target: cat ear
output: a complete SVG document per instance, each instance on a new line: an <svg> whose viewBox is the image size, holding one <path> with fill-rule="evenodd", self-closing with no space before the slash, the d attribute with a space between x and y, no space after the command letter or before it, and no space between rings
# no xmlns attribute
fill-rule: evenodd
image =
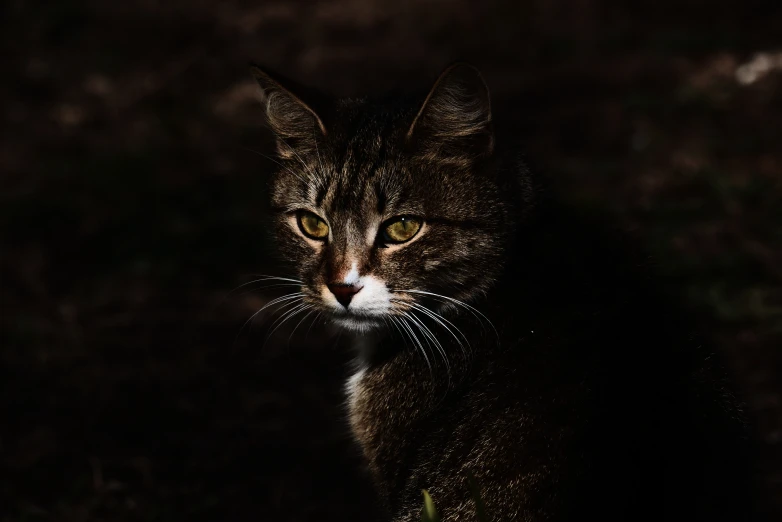
<svg viewBox="0 0 782 522"><path fill-rule="evenodd" d="M489 90L479 71L472 65L460 61L444 70L435 82L407 133L407 140L426 154L439 157L470 158L492 154L494 146L491 107Z"/></svg>
<svg viewBox="0 0 782 522"><path fill-rule="evenodd" d="M321 119L311 107L290 91L268 73L260 68L254 65L249 68L251 73L260 86L260 98L265 111L266 119L277 140L277 146L278 154L284 158L292 157L297 149L315 148L317 139L327 134L326 128Z"/></svg>

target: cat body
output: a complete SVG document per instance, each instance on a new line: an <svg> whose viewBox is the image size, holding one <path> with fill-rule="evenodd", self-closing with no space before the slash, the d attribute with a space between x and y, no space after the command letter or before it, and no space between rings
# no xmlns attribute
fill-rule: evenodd
<svg viewBox="0 0 782 522"><path fill-rule="evenodd" d="M317 108L259 69L255 70L270 128L276 135L281 167L271 185L280 250L297 270L303 304L327 314L334 322L363 337L353 377L347 383L348 420L362 450L389 518L397 522L420 520L421 489L429 490L445 522L475 520L475 508L467 483L467 473L474 475L491 520L569 520L590 515L611 520L743 520L749 517L742 411L715 359L690 332L680 313L660 296L654 281L646 275L648 260L633 253L607 225L562 209L511 150L506 156L495 141L489 92L479 73L466 63L448 67L425 97L387 101L345 100Z"/></svg>
<svg viewBox="0 0 782 522"><path fill-rule="evenodd" d="M455 324L472 323L470 345L475 353L465 358L454 343L449 343L449 369L439 364L435 380L415 352L407 350L361 370L350 385L350 422L395 520L420 520L420 488L428 489L446 520L476 520L466 479L469 470L480 484L482 497L493 520L569 520L589 512L611 520L744 520L748 510L743 425L739 407L714 359L684 327L665 314L653 292L630 286L609 288L626 284L594 273L588 260L570 258L567 262L544 265L537 273L528 265L516 265L526 276L537 278L534 285L509 284L501 294L490 293L479 309L499 332L481 328L481 320L460 317ZM585 275L599 277L592 288L579 287L572 279ZM528 307L512 304L521 297L531 300ZM581 248L595 247L579 241Z"/></svg>

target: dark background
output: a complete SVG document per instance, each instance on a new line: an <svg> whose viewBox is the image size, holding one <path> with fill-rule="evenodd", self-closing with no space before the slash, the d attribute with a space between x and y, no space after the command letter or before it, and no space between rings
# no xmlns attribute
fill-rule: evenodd
<svg viewBox="0 0 782 522"><path fill-rule="evenodd" d="M317 325L305 336L308 319L288 344L290 329L263 345L272 317L261 315L253 328L241 329L245 319L284 288L230 290L260 274L285 275L271 263L266 242L265 187L272 149L245 65L255 60L334 94L363 94L400 86L424 87L452 58L468 58L482 69L493 93L497 120L512 121L531 160L564 187L573 205L609 213L657 258L670 291L694 310L704 330L724 355L746 397L755 432L761 508L782 515L782 53L781 2L540 0L512 2L474 1L350 0L339 2L155 0L42 2L13 0L3 3L0 168L0 287L2 294L0 369L0 521L358 520L371 513L371 493L339 415L345 357L338 339ZM764 72L745 65L766 51L778 67Z"/></svg>

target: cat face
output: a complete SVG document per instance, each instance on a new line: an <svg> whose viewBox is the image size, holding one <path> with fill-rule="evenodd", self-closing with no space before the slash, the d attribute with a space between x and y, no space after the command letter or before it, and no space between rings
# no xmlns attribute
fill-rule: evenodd
<svg viewBox="0 0 782 522"><path fill-rule="evenodd" d="M458 301L469 302L488 290L502 265L506 214L493 173L491 116L488 92L478 72L469 65L456 65L444 71L423 103L391 106L358 100L339 102L332 108L328 122L320 118L310 107L261 70L253 71L261 86L268 122L276 136L281 167L272 182L272 206L275 212L279 248L299 277L304 303L332 317L339 325L362 331L389 324L397 317L419 318L447 312Z"/></svg>

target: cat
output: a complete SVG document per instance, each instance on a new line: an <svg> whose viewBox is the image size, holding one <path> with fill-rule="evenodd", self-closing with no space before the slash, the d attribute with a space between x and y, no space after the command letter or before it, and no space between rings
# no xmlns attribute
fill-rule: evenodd
<svg viewBox="0 0 782 522"><path fill-rule="evenodd" d="M277 246L298 277L302 300L360 339L353 376L347 381L347 420L369 468L388 518L396 522L421 520L422 489L428 489L444 521L476 520L467 477L473 475L491 521L560 521L596 516L602 520L749 520L753 509L743 409L715 355L690 330L683 312L661 294L649 260L601 217L579 215L559 203L554 189L525 165L515 144L497 139L489 89L478 69L461 61L445 68L425 95L331 100L260 67L253 67L269 129L274 133L280 167L270 182Z"/></svg>

